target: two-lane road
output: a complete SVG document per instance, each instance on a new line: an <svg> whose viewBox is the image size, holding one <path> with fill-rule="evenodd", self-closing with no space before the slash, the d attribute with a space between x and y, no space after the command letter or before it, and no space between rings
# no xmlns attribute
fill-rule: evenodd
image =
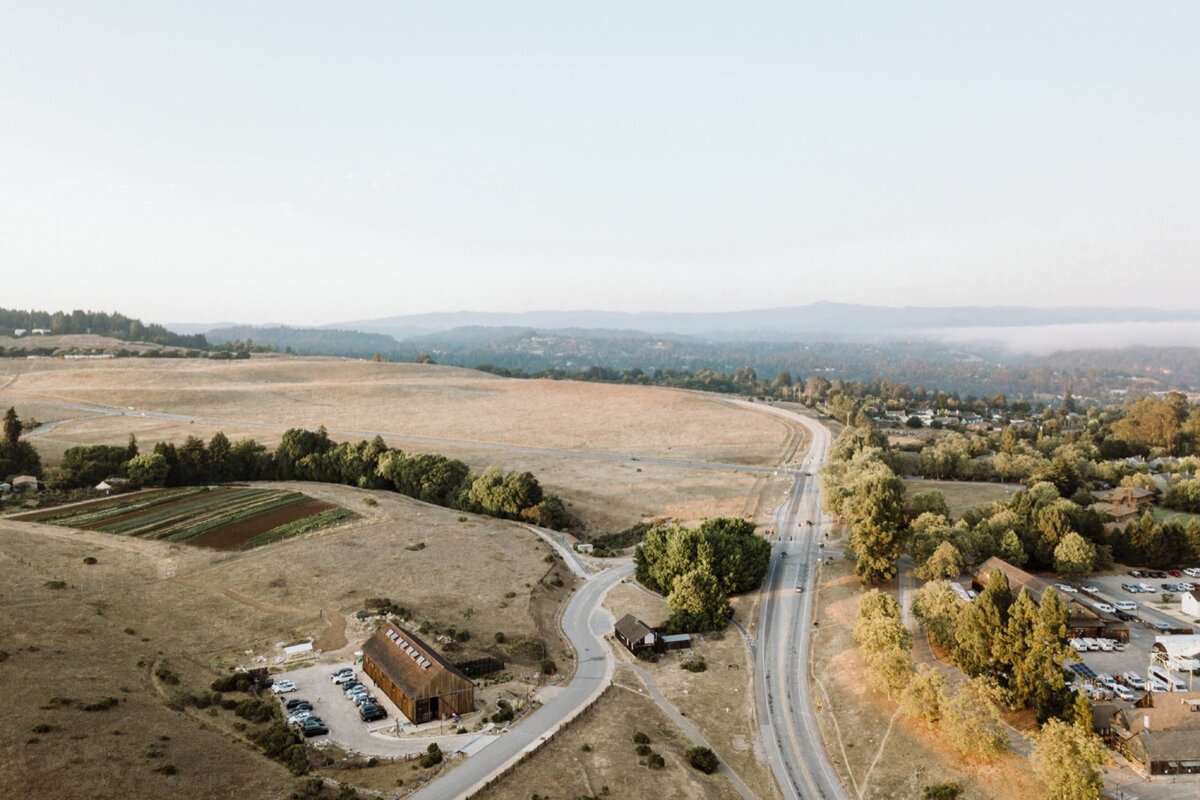
<svg viewBox="0 0 1200 800"><path fill-rule="evenodd" d="M848 796L827 756L815 716L808 679L815 580L821 552L821 539L829 524L821 509L818 471L827 459L832 437L828 429L813 419L772 407L771 413L785 414L806 427L812 440L803 461L797 467L796 482L790 495L775 515L777 538L764 591L757 633L755 688L761 730L771 768L784 795L789 800L846 800Z"/></svg>

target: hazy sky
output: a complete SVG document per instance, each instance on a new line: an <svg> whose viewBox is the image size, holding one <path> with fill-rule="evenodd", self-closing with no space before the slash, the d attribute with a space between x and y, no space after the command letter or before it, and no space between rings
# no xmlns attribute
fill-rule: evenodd
<svg viewBox="0 0 1200 800"><path fill-rule="evenodd" d="M109 309L157 320L316 323L425 311L565 308L724 310L833 300L889 304L1141 304L1167 307L1200 306L1200 4L1194 2L918 3L526 3L68 2L6 0L0 11L0 306Z"/></svg>

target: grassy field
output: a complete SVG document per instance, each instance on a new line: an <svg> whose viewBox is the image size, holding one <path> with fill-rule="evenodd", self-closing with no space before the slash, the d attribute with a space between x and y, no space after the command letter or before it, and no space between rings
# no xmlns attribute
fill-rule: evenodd
<svg viewBox="0 0 1200 800"><path fill-rule="evenodd" d="M953 517L958 518L969 508L987 503L1007 500L1025 487L1018 484L1007 484L982 482L923 480L908 480L904 483L909 494L934 491L942 493Z"/></svg>
<svg viewBox="0 0 1200 800"><path fill-rule="evenodd" d="M238 487L187 487L120 495L110 499L14 516L18 521L33 521L106 533L179 542L225 550L246 549L266 544L356 518L357 514L326 502L315 500L299 492Z"/></svg>
<svg viewBox="0 0 1200 800"><path fill-rule="evenodd" d="M359 520L247 551L222 552L165 541L0 519L0 648L6 652L0 672L36 682L36 689L0 693L0 716L10 734L0 738L0 797L287 797L297 784L286 771L256 753L233 726L238 719L223 710L213 717L170 710L165 703L173 690L204 690L219 672L233 665L274 664L281 644L315 638L321 649L347 657L373 630L354 615L370 597L386 597L407 608L411 624L471 631L471 641L444 648L455 661L494 653L507 660L514 675L533 671L544 644L548 656L570 667L554 618L573 587L569 577L558 587L559 562L546 563L549 547L519 525L428 506L398 495L320 484L268 484L260 488L298 492L361 513ZM80 706L108 697L119 699L112 708L88 713ZM181 683L164 687L153 673L164 664ZM175 777L153 771L167 762L178 767ZM54 696L73 699L70 705L44 708ZM497 632L505 633L505 645L494 643Z"/></svg>
<svg viewBox="0 0 1200 800"><path fill-rule="evenodd" d="M1171 521L1180 523L1185 525L1192 522L1200 522L1200 514L1177 511L1156 506L1152 510L1153 517L1156 522L1164 522Z"/></svg>
<svg viewBox="0 0 1200 800"><path fill-rule="evenodd" d="M683 756L691 744L650 699L625 686L636 686L636 676L618 674L617 683L581 719L555 738L514 772L477 796L481 800L524 800L537 795L550 798L574 798L593 797L727 800L740 797L721 775L705 775L689 766ZM651 749L664 758L665 767L651 770L637 754L633 736L638 731L649 736Z"/></svg>
<svg viewBox="0 0 1200 800"><path fill-rule="evenodd" d="M664 697L695 725L725 763L729 764L758 797L770 797L774 795L773 781L755 736L754 692L752 684L753 667L744 638L732 625L721 633L696 637L692 649L666 653L658 663L635 662L650 674ZM629 612L651 626L663 624L670 614L665 598L645 591L632 584L622 584L611 591L605 603L617 619ZM681 669L681 661L702 657L709 666L705 672L692 672ZM634 658L623 648L616 644L618 662L634 663ZM738 618L748 616L739 607ZM737 599L739 606L748 598Z"/></svg>
<svg viewBox="0 0 1200 800"><path fill-rule="evenodd" d="M650 387L506 379L470 370L429 365L375 363L342 359L269 357L234 362L134 359L92 362L0 360L0 405L14 404L19 412L43 419L70 418L31 436L47 463L55 464L67 447L89 443L124 444L132 431L147 451L158 441L181 442L188 434L207 438L222 429L232 438L253 437L272 447L287 426L321 426L365 436L379 431L391 445L409 450L442 452L480 470L491 464L534 471L547 488L562 495L590 532L614 532L649 516L669 516L691 521L739 510L756 483L756 475L700 470L685 466L581 459L564 453L504 449L522 447L758 465L772 465L794 445L796 426L772 415L735 407L717 396ZM139 416L143 412L181 414L180 420Z"/></svg>
<svg viewBox="0 0 1200 800"><path fill-rule="evenodd" d="M920 797L925 786L953 779L963 786L962 800L1024 800L1042 795L1041 785L1032 776L1028 761L1010 752L991 765L981 765L959 758L934 730L899 713L896 704L867 677L865 665L852 634L858 602L863 590L848 561L836 560L821 566L816 629L812 650L819 655L813 667L812 692L818 707L817 719L832 762L853 796L867 800Z"/></svg>

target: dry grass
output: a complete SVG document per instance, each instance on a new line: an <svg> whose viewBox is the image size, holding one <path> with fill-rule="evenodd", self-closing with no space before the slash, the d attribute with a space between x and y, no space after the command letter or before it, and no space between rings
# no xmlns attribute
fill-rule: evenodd
<svg viewBox="0 0 1200 800"><path fill-rule="evenodd" d="M664 697L695 725L717 753L759 797L771 797L773 783L756 735L752 663L744 639L732 625L722 633L695 637L693 649L666 653L658 663L636 662L638 666L650 673ZM617 618L629 612L651 626L662 624L670 614L665 599L631 584L621 584L611 591L605 604ZM694 673L682 669L680 663L684 660L703 657L709 668L704 672ZM613 639L619 662L636 663L631 655Z"/></svg>
<svg viewBox="0 0 1200 800"><path fill-rule="evenodd" d="M251 437L273 446L285 427L326 425L331 430L392 433L391 444L413 450L435 451L463 460L478 470L492 464L534 471L549 489L562 495L591 534L618 531L646 517L667 516L693 522L713 515L740 514L757 476L630 461L599 461L560 454L497 449L472 442L517 447L534 447L730 463L774 464L796 445L795 426L775 416L737 408L712 395L656 388L569 382L512 380L458 368L331 359L270 357L234 362L126 359L97 362L0 360L0 403L15 403L19 413L43 419L75 417L32 437L47 463L56 463L68 446L96 443L123 444L132 431L146 449L163 440L178 442L190 434L207 438L220 429L232 438ZM123 410L128 416L63 410L61 403L90 403ZM164 420L138 416L141 410L186 415L186 420ZM404 435L437 440L420 444L403 440Z"/></svg>
<svg viewBox="0 0 1200 800"><path fill-rule="evenodd" d="M967 510L975 506L992 502L1008 500L1024 487L1014 484L960 481L914 480L906 480L905 484L908 493L937 491L943 495L953 518L958 518Z"/></svg>
<svg viewBox="0 0 1200 800"><path fill-rule="evenodd" d="M1018 800L1040 796L1041 786L1031 775L1028 761L1010 752L993 764L981 766L962 761L934 730L896 712L896 705L867 678L863 661L851 633L862 588L848 561L837 560L822 565L818 614L819 627L813 640L814 668L813 697L822 704L817 715L822 734L832 761L852 797L862 800L920 796L925 785L951 780L962 783L965 799Z"/></svg>
<svg viewBox="0 0 1200 800"><path fill-rule="evenodd" d="M218 669L263 655L273 662L278 644L330 632L335 643L344 630L350 650L370 632L352 616L367 596L386 596L414 610L413 619L471 629L474 638L453 657L473 658L503 630L510 641L545 639L561 664L566 661L553 616L571 588L538 585L552 565L543 561L549 548L517 525L475 517L459 523L457 514L390 494L311 484L276 484L350 507L365 515L358 522L243 553L221 553L178 545L28 523L0 521L0 646L10 654L0 671L20 678L29 690L0 692L0 715L11 734L0 740L0 797L285 797L295 780L240 740L226 711L215 718L170 711L150 674L156 662L165 661L190 691L208 687ZM72 707L41 710L53 695L88 702L112 695L121 701L113 710L89 713ZM180 774L172 778L151 771L166 761L177 765ZM161 758L145 758L152 747L166 751ZM50 733L32 733L38 724L52 725ZM377 506L363 502L373 493ZM405 549L423 541L423 550Z"/></svg>
<svg viewBox="0 0 1200 800"><path fill-rule="evenodd" d="M515 771L478 796L483 800L526 800L535 794L557 798L592 797L678 799L719 798L732 800L739 797L725 779L718 775L704 775L687 764L683 755L691 744L650 699L615 685L580 720L554 739ZM637 730L646 733L651 741L651 748L665 759L666 767L655 771L641 765L632 738ZM637 679L630 676L618 676L619 682L628 683Z"/></svg>

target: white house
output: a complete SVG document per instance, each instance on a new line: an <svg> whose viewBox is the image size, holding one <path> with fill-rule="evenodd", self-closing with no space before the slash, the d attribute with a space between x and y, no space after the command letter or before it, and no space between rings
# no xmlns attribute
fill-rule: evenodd
<svg viewBox="0 0 1200 800"><path fill-rule="evenodd" d="M1189 616L1193 619L1200 619L1200 591L1182 592L1181 602L1182 610L1184 614Z"/></svg>

